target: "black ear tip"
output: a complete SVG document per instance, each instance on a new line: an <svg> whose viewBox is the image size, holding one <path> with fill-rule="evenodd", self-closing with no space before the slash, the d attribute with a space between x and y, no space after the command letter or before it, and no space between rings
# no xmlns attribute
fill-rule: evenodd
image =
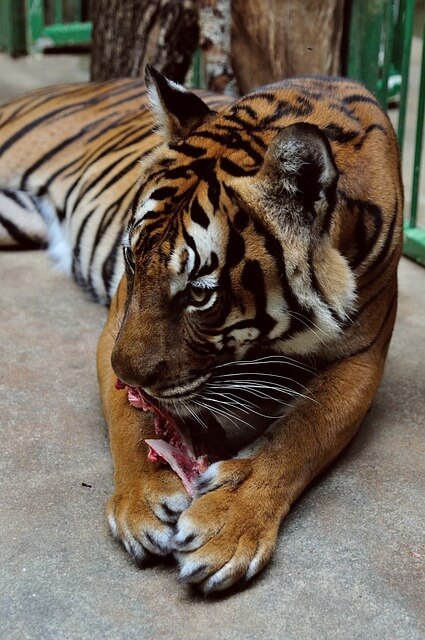
<svg viewBox="0 0 425 640"><path fill-rule="evenodd" d="M154 81L158 82L162 77L162 76L151 64L147 64L145 67L145 82L146 84L150 83Z"/></svg>

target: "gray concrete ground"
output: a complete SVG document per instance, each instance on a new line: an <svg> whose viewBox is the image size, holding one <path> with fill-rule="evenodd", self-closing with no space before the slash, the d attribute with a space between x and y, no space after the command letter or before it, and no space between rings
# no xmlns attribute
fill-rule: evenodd
<svg viewBox="0 0 425 640"><path fill-rule="evenodd" d="M0 253L0 417L2 440L0 459L0 640L150 640L161 638L168 640L260 640L419 640L425 637L425 550L424 527L425 452L423 430L425 423L425 270L404 258L401 263L399 315L383 382L375 404L357 437L330 471L303 496L284 523L274 561L249 588L230 597L207 600L195 597L176 581L175 567L161 565L144 571L137 569L108 533L102 508L112 489L110 457L105 427L100 411L95 374L95 343L106 311L92 303L67 277L55 271L42 252ZM10 63L0 57L0 94L5 98L44 81L48 62L42 59ZM85 76L79 62L54 59L54 82Z"/></svg>
<svg viewBox="0 0 425 640"><path fill-rule="evenodd" d="M360 432L338 463L299 501L284 524L273 563L250 588L227 599L208 601L192 597L185 586L177 584L175 566L138 570L109 535L102 508L111 490L111 464L106 433L99 405L95 374L95 345L106 311L89 300L66 276L53 271L44 253L0 253L1 292L0 329L1 358L0 413L2 426L0 540L0 612L2 640L133 640L199 640L206 637L210 640L322 640L419 640L425 637L424 442L425 405L424 344L425 271L406 259L401 265L399 317L383 383L374 406Z"/></svg>

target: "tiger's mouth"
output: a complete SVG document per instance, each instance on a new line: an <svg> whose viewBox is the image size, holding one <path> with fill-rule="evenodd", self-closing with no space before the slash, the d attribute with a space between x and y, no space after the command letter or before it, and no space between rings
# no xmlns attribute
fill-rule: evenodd
<svg viewBox="0 0 425 640"><path fill-rule="evenodd" d="M149 447L148 460L152 462L167 463L180 478L189 495L194 496L196 491L196 481L200 474L206 471L210 463L208 454L193 443L188 430L182 424L178 424L175 416L159 405L158 401L140 388L127 386L118 378L115 385L118 390L128 389L128 399L131 405L137 409L152 413L154 418L154 428L157 438L144 440Z"/></svg>
<svg viewBox="0 0 425 640"><path fill-rule="evenodd" d="M152 413L156 439L148 439L149 452L148 457L152 462L165 462L178 474L190 495L195 495L197 477L208 468L209 463L226 458L254 440L278 418L293 406L293 402L301 399L314 401L307 386L315 371L311 366L282 354L270 354L247 360L230 362L218 365L203 376L163 390L153 396L143 388L130 386L118 380L116 385L118 389L128 389L128 400L136 409Z"/></svg>

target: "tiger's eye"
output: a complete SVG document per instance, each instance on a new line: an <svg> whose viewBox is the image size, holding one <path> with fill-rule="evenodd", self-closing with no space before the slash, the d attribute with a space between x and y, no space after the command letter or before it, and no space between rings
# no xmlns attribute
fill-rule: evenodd
<svg viewBox="0 0 425 640"><path fill-rule="evenodd" d="M191 284L188 288L189 294L193 302L200 304L205 303L209 298L213 290L203 287L198 287Z"/></svg>

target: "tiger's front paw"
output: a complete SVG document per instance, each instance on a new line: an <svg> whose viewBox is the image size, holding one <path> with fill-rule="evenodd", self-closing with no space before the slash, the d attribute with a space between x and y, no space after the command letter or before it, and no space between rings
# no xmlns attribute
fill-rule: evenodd
<svg viewBox="0 0 425 640"><path fill-rule="evenodd" d="M180 515L189 505L191 501L181 482L171 470L161 469L136 481L132 484L116 490L107 505L107 513L108 521L114 537L122 543L130 555L141 565L150 555L165 556L172 552L173 526L177 521Z"/></svg>
<svg viewBox="0 0 425 640"><path fill-rule="evenodd" d="M276 493L256 472L252 461L245 459L216 462L201 476L198 486L198 496L189 508L179 518L174 543L182 581L197 585L205 593L227 589L233 585L247 581L260 571L268 562L275 547L280 521L289 509L288 504L277 498Z"/></svg>

